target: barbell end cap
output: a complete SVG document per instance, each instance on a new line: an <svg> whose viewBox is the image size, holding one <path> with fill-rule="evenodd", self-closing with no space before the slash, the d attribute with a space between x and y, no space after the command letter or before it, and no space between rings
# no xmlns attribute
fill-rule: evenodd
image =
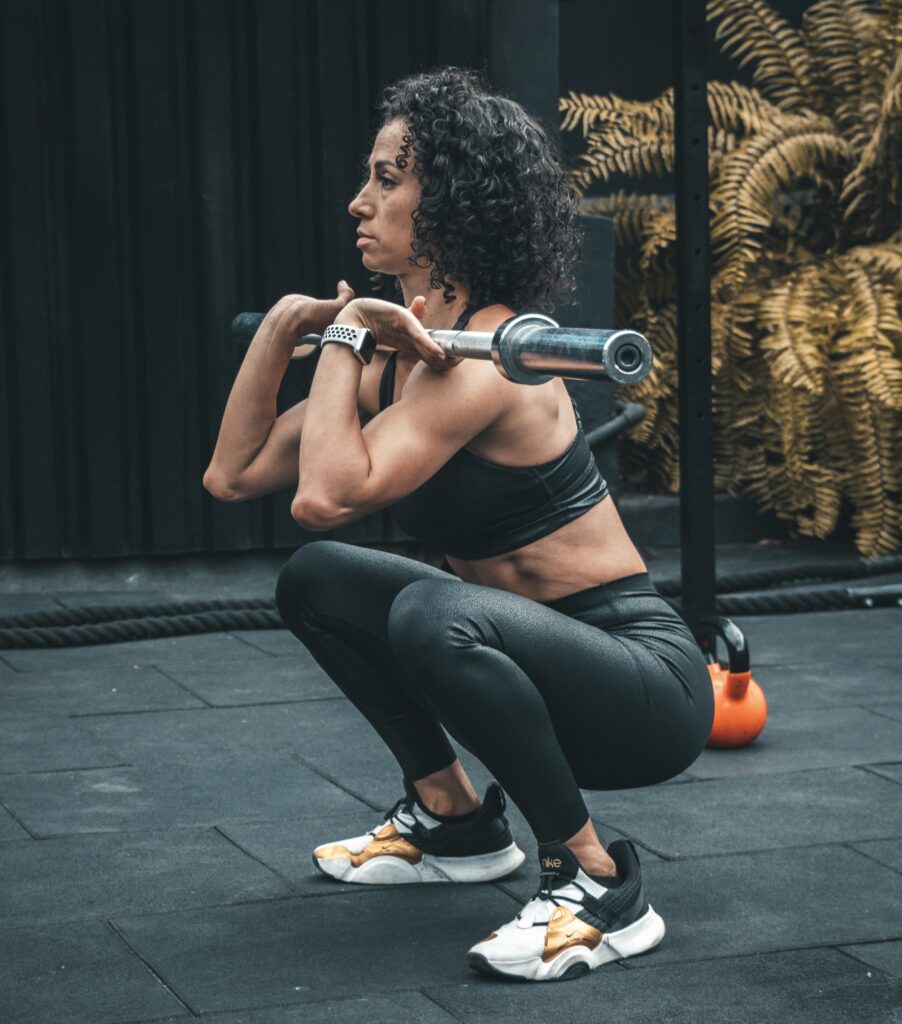
<svg viewBox="0 0 902 1024"><path fill-rule="evenodd" d="M638 332L630 330L622 330L612 334L604 343L604 357L603 361L609 380L618 384L635 384L644 379L653 367L653 355L651 346L646 337ZM625 360L618 360L618 353L625 349L635 351L634 368L626 367L620 364Z"/></svg>

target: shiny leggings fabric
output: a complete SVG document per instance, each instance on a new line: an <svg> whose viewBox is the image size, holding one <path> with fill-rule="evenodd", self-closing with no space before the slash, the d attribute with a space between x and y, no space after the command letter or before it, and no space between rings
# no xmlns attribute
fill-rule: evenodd
<svg viewBox="0 0 902 1024"><path fill-rule="evenodd" d="M407 778L414 781L448 766L457 758L446 732L481 761L523 813L539 842L562 841L579 831L590 817L580 790L608 790L648 786L671 778L690 766L706 745L713 719L713 690L705 660L688 627L657 592L645 572L542 603L505 590L464 582L448 572L405 556L322 539L301 547L282 568L275 595L282 620L386 742Z"/></svg>

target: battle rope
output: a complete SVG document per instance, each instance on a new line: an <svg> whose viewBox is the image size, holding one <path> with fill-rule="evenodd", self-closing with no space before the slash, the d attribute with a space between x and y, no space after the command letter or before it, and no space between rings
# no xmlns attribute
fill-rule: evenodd
<svg viewBox="0 0 902 1024"><path fill-rule="evenodd" d="M717 594L732 594L736 592L761 588L784 583L806 580L827 580L856 579L877 574L902 571L902 555L890 555L868 560L823 560L819 562L780 567L766 567L718 576L715 587ZM661 595L666 597L678 595L682 590L680 580L664 578L655 581L655 587Z"/></svg>
<svg viewBox="0 0 902 1024"><path fill-rule="evenodd" d="M250 598L174 602L150 605L91 606L74 609L58 609L0 617L0 649L65 647L180 636L223 631L277 629L285 628L272 599ZM902 570L902 556L887 556L877 559L767 568L720 577L717 581L716 611L723 615L763 615L835 610L902 602L902 585L864 588L847 586L774 590L764 593L731 593L750 587L809 579L860 578ZM656 588L674 609L680 611L679 582L665 579L656 583Z"/></svg>

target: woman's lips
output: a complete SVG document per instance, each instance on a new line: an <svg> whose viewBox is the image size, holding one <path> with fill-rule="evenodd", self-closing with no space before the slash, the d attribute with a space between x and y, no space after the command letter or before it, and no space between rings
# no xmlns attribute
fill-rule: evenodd
<svg viewBox="0 0 902 1024"><path fill-rule="evenodd" d="M358 237L357 246L361 246L363 244L375 240L372 236L362 235Z"/></svg>

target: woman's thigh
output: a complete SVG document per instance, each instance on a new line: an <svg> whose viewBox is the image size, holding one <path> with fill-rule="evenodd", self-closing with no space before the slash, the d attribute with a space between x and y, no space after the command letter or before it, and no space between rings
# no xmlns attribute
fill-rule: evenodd
<svg viewBox="0 0 902 1024"><path fill-rule="evenodd" d="M337 622L364 633L387 648L387 620L391 606L400 591L409 584L422 579L455 581L455 577L426 563L392 553L331 540L319 540L307 544L297 550L281 569L275 598L284 620L298 614L313 615L319 622Z"/></svg>
<svg viewBox="0 0 902 1024"><path fill-rule="evenodd" d="M415 582L400 592L393 611L394 633L403 628L405 651L426 660L440 656L453 659L453 649L482 645L496 648L520 667L544 699L556 735L580 787L587 789L619 789L653 784L673 777L695 760L709 736L713 709L712 688L704 659L687 630L675 628L671 622L631 620L623 635L585 622L508 591L452 580L437 587L432 579ZM679 675L654 648L664 638L668 650L679 650ZM486 677L486 688L498 682Z"/></svg>

